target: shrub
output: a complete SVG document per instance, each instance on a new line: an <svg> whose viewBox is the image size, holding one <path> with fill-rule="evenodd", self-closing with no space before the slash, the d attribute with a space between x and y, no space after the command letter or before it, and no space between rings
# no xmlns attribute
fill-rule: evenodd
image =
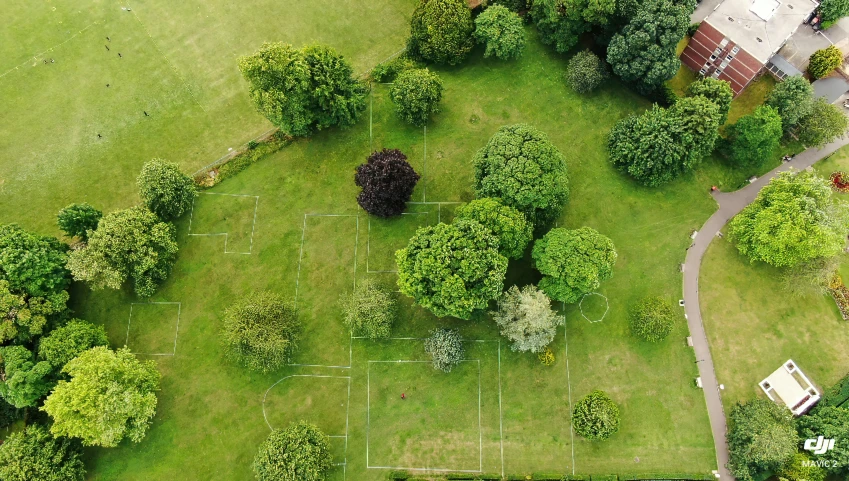
<svg viewBox="0 0 849 481"><path fill-rule="evenodd" d="M620 424L620 411L615 402L603 391L595 390L576 403L572 415L572 421L575 431L580 435L591 441L598 441L607 439L618 431Z"/></svg>
<svg viewBox="0 0 849 481"><path fill-rule="evenodd" d="M588 93L596 89L609 76L605 62L589 50L585 50L574 55L569 61L566 72L566 82L575 91L583 94Z"/></svg>
<svg viewBox="0 0 849 481"><path fill-rule="evenodd" d="M154 159L145 163L138 178L137 183L143 203L149 210L164 220L174 220L190 209L197 192L192 178L180 171L176 163L166 162L160 159Z"/></svg>
<svg viewBox="0 0 849 481"><path fill-rule="evenodd" d="M344 322L352 331L355 335L362 336L372 339L386 338L390 336L392 327L397 317L397 305L392 293L386 289L368 280L359 283L351 295L343 298L343 308L345 315Z"/></svg>
<svg viewBox="0 0 849 481"><path fill-rule="evenodd" d="M441 100L443 87L442 82L438 75L426 69L408 69L400 73L390 89L390 96L394 104L399 117L405 121L416 126L422 126L426 125L431 115L439 112L438 104Z"/></svg>
<svg viewBox="0 0 849 481"><path fill-rule="evenodd" d="M795 127L802 118L810 114L813 108L813 100L814 90L812 85L805 78L800 75L794 75L786 78L772 89L768 95L765 104L776 109L778 114L781 118L782 126L785 131L789 131Z"/></svg>
<svg viewBox="0 0 849 481"><path fill-rule="evenodd" d="M474 29L471 13L465 0L420 0L419 4L413 13L411 23L411 33L407 47L409 54L437 63L455 65L463 61L471 50L474 44L472 36Z"/></svg>
<svg viewBox="0 0 849 481"><path fill-rule="evenodd" d="M554 364L556 359L554 353L550 347L546 346L543 350L538 353L538 358L543 366L550 366Z"/></svg>
<svg viewBox="0 0 849 481"><path fill-rule="evenodd" d="M153 360L140 362L126 347L113 352L106 347L100 346L84 352L65 365L62 371L70 376L70 381L61 380L45 401L42 409L54 419L51 429L52 435L80 438L85 446L116 447L125 437L136 443L142 440L155 414L157 403L156 392L159 388L160 375Z"/></svg>
<svg viewBox="0 0 849 481"><path fill-rule="evenodd" d="M741 118L729 128L729 153L735 164L747 167L760 166L768 160L779 145L782 134L782 121L777 110L772 107L761 105L754 112Z"/></svg>
<svg viewBox="0 0 849 481"><path fill-rule="evenodd" d="M324 481L333 464L329 444L329 438L315 426L301 421L283 430L274 430L261 445L254 459L252 467L258 481Z"/></svg>
<svg viewBox="0 0 849 481"><path fill-rule="evenodd" d="M92 289L110 288L119 289L128 279L132 281L136 294L141 297L150 297L167 278L175 261L178 248L176 241L176 231L173 224L162 222L156 215L145 208L139 206L109 214L99 221L98 228L91 235L86 247L71 252L68 262L68 266L76 280L87 282Z"/></svg>
<svg viewBox="0 0 849 481"><path fill-rule="evenodd" d="M612 277L612 270L618 256L611 240L588 226L573 230L558 228L552 229L542 238L535 242L532 255L535 266L544 276L539 285L540 289L553 299L569 303L577 302L584 294L591 292L599 287L600 283Z"/></svg>
<svg viewBox="0 0 849 481"><path fill-rule="evenodd" d="M830 180L834 189L839 192L844 193L849 193L849 176L846 172L840 171L834 171L830 176Z"/></svg>
<svg viewBox="0 0 849 481"><path fill-rule="evenodd" d="M499 250L506 258L520 259L532 237L533 226L527 221L522 213L511 207L501 204L498 199L488 198L480 198L462 206L455 211L455 219L470 219L478 222L491 231L494 236L499 239Z"/></svg>
<svg viewBox="0 0 849 481"><path fill-rule="evenodd" d="M730 413L730 426L726 435L730 453L730 461L728 466L735 477L742 481L751 481L754 477L775 472L790 462L797 451L798 439L791 412L785 407L766 399L755 399L743 404L734 405Z"/></svg>
<svg viewBox="0 0 849 481"><path fill-rule="evenodd" d="M502 335L512 342L511 349L520 352L527 352L540 353L553 341L556 334L557 327L564 324L565 319L552 310L549 298L535 286L529 285L520 289L514 286L507 290L498 302L498 310L490 313L498 326Z"/></svg>
<svg viewBox="0 0 849 481"><path fill-rule="evenodd" d="M415 60L409 58L405 53L386 62L379 64L372 69L370 76L372 80L379 83L388 82L392 82L401 72L421 67Z"/></svg>
<svg viewBox="0 0 849 481"><path fill-rule="evenodd" d="M822 98L817 98L813 103L811 110L807 115L801 118L798 125L797 134L799 140L806 145L820 148L829 143L844 135L849 125L849 120L839 107L828 103Z"/></svg>
<svg viewBox="0 0 849 481"><path fill-rule="evenodd" d="M673 309L667 301L659 297L647 297L638 302L632 309L630 315L630 324L633 334L637 337L645 341L652 342L659 342L665 339L672 331L674 324L674 313Z"/></svg>
<svg viewBox="0 0 849 481"><path fill-rule="evenodd" d="M79 443L65 438L53 438L45 427L38 424L30 424L23 431L12 433L0 447L0 479L10 481L84 481L86 472L82 458L83 454Z"/></svg>
<svg viewBox="0 0 849 481"><path fill-rule="evenodd" d="M811 457L806 454L800 453L796 453L790 462L781 468L778 475L779 480L794 481L824 481L826 473L824 469L816 464Z"/></svg>
<svg viewBox="0 0 849 481"><path fill-rule="evenodd" d="M67 260L66 247L55 238L42 236L26 231L15 224L0 225L0 280L7 281L11 290L34 296L43 296L61 291L67 288L70 283L69 273L66 267Z"/></svg>
<svg viewBox="0 0 849 481"><path fill-rule="evenodd" d="M728 81L716 79L709 77L695 81L688 86L687 93L689 97L701 96L711 101L718 107L719 117L718 124L721 125L725 123L730 109L734 94Z"/></svg>
<svg viewBox="0 0 849 481"><path fill-rule="evenodd" d="M396 261L398 268L398 284L400 291L439 317L452 316L467 320L475 310L486 308L489 302L501 294L508 261L498 250L498 240L483 226L475 221L461 219L449 225L441 223L437 225L419 228L406 247L396 252Z"/></svg>
<svg viewBox="0 0 849 481"><path fill-rule="evenodd" d="M88 232L96 229L99 221L102 217L102 212L87 203L70 204L61 210L57 216L57 223L59 228L69 237L78 237L84 241L87 240Z"/></svg>
<svg viewBox="0 0 849 481"><path fill-rule="evenodd" d="M479 44L485 45L485 57L495 56L500 59L508 59L517 58L522 55L525 44L525 32L522 20L518 15L506 7L499 5L493 5L488 8L475 19L475 36Z"/></svg>
<svg viewBox="0 0 849 481"><path fill-rule="evenodd" d="M7 402L18 408L31 407L36 405L38 401L50 391L54 384L49 378L53 367L47 362L42 361L36 363L33 358L33 353L24 346L9 346L0 348L0 375L0 396Z"/></svg>
<svg viewBox="0 0 849 481"><path fill-rule="evenodd" d="M238 62L239 69L249 85L249 94L257 109L285 133L292 136L307 136L316 131L335 126L349 126L354 124L365 109L367 88L362 82L354 78L352 67L343 57L330 47L319 45L309 46L299 50L282 43L264 43L258 52L240 58Z"/></svg>
<svg viewBox="0 0 849 481"><path fill-rule="evenodd" d="M553 222L560 214L569 194L566 164L562 155L544 133L529 125L519 124L501 127L475 155L473 160L475 171L475 193L477 197L490 197L499 198L503 204L514 208L523 213L529 222L538 228Z"/></svg>
<svg viewBox="0 0 849 481"><path fill-rule="evenodd" d="M226 310L221 335L227 356L251 370L266 373L279 368L288 363L297 346L301 330L301 326L294 306L284 301L278 296L269 292L261 292L249 295Z"/></svg>
<svg viewBox="0 0 849 481"><path fill-rule="evenodd" d="M842 53L838 47L832 45L824 49L818 50L811 55L808 67L808 71L814 79L818 79L826 76L839 67L843 62L843 57Z"/></svg>
<svg viewBox="0 0 849 481"><path fill-rule="evenodd" d="M404 210L420 177L406 160L406 156L398 149L385 149L373 153L367 158L367 162L357 167L355 177L355 184L363 189L357 199L360 206L370 214L382 217L388 217L400 215Z"/></svg>
<svg viewBox="0 0 849 481"><path fill-rule="evenodd" d="M109 345L104 326L93 324L83 320L73 319L66 324L50 332L48 336L41 338L38 348L38 358L48 362L52 366L59 369L83 352L93 347Z"/></svg>
<svg viewBox="0 0 849 481"><path fill-rule="evenodd" d="M424 345L425 352L431 356L433 361L433 367L446 373L451 371L455 366L461 362L465 354L465 350L462 342L462 338L458 330L441 328L431 331L430 337L425 340Z"/></svg>

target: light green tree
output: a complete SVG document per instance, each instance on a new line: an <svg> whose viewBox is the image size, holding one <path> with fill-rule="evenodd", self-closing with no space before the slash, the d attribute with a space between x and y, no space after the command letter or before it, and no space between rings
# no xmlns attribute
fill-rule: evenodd
<svg viewBox="0 0 849 481"><path fill-rule="evenodd" d="M511 349L515 351L540 353L554 340L557 328L565 323L565 318L558 315L551 307L550 299L534 285L528 285L520 289L514 286L507 290L498 302L498 310L490 313L499 328L502 335L512 342Z"/></svg>
<svg viewBox="0 0 849 481"><path fill-rule="evenodd" d="M799 120L797 134L799 141L808 146L821 147L831 142L844 135L849 127L849 118L836 106L827 102L821 97L814 101L810 112Z"/></svg>
<svg viewBox="0 0 849 481"><path fill-rule="evenodd" d="M0 280L6 280L13 292L39 297L65 290L71 282L66 266L67 258L67 247L54 238L37 235L27 231L15 224L0 225Z"/></svg>
<svg viewBox="0 0 849 481"><path fill-rule="evenodd" d="M475 199L467 204L458 208L455 212L455 219L470 219L478 222L491 231L494 236L499 239L499 251L506 257L513 259L518 259L522 257L526 248L532 237L533 225L527 221L524 215L516 209L502 204L498 199L488 198Z"/></svg>
<svg viewBox="0 0 849 481"><path fill-rule="evenodd" d="M705 77L690 84L687 89L687 94L692 97L699 96L705 97L715 103L718 106L719 116L718 122L720 126L725 123L730 109L734 94L728 81L715 79L710 77Z"/></svg>
<svg viewBox="0 0 849 481"><path fill-rule="evenodd" d="M532 255L536 269L544 275L539 284L540 289L553 299L569 303L577 302L584 294L591 292L598 288L602 282L612 277L614 265L618 257L612 241L592 228L584 227L574 230L559 228L552 229L542 238L535 242Z"/></svg>
<svg viewBox="0 0 849 481"><path fill-rule="evenodd" d="M766 399L755 399L742 404L735 405L730 412L730 426L726 435L730 453L729 469L736 478L742 481L752 481L755 477L776 472L792 460L797 451L799 437L794 426L792 413L786 408Z"/></svg>
<svg viewBox="0 0 849 481"><path fill-rule="evenodd" d="M474 27L471 12L465 0L420 0L419 4L413 12L411 22L411 32L407 47L408 53L432 62L441 64L456 65L464 60L474 45L473 33Z"/></svg>
<svg viewBox="0 0 849 481"><path fill-rule="evenodd" d="M659 342L665 339L671 332L674 326L674 312L669 302L659 297L648 297L641 300L631 309L630 318L630 323L631 329L634 335L643 340L650 342Z"/></svg>
<svg viewBox="0 0 849 481"><path fill-rule="evenodd" d="M180 171L178 164L158 159L154 159L145 163L137 180L137 185L144 205L163 220L174 220L190 209L196 194L196 187L192 178Z"/></svg>
<svg viewBox="0 0 849 481"><path fill-rule="evenodd" d="M32 296L12 291L8 282L0 279L0 344L12 341L23 343L30 342L50 328L51 322L63 318L67 312L66 304L69 299L68 291L60 291L41 297Z"/></svg>
<svg viewBox="0 0 849 481"><path fill-rule="evenodd" d="M227 356L251 370L266 373L279 368L289 362L298 345L301 331L301 324L293 304L285 301L279 296L270 292L258 292L250 295L231 306L225 312L221 335Z"/></svg>
<svg viewBox="0 0 849 481"><path fill-rule="evenodd" d="M62 371L70 376L70 381L60 380L54 390L46 399L42 408L53 420L51 431L54 435L81 439L85 446L116 447L125 437L137 443L143 439L155 414L157 403L156 392L159 388L160 375L153 360L140 362L126 347L113 352L106 347L99 346L84 352L65 365Z"/></svg>
<svg viewBox="0 0 849 481"><path fill-rule="evenodd" d="M274 430L260 446L252 465L257 481L326 481L327 473L332 467L332 457L329 446L329 438L314 425L301 421L282 430Z"/></svg>

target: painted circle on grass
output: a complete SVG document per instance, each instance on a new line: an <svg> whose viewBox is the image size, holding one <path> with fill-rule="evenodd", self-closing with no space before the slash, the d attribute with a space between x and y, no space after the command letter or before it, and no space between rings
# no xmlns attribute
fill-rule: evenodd
<svg viewBox="0 0 849 481"><path fill-rule="evenodd" d="M602 322L609 310L609 305L607 297L597 292L592 292L584 295L579 302L579 307L582 317L591 323ZM589 305L585 307L583 303L588 300L588 304L592 301L598 302L600 308L591 309Z"/></svg>

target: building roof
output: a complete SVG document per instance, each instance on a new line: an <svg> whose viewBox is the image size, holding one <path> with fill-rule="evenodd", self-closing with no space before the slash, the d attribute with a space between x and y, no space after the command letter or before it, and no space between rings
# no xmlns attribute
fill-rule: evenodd
<svg viewBox="0 0 849 481"><path fill-rule="evenodd" d="M772 56L781 48L784 43L818 5L814 0L725 0L704 20L746 51L762 64L766 64Z"/></svg>
<svg viewBox="0 0 849 481"><path fill-rule="evenodd" d="M763 64L728 38L721 32L707 22L703 22L695 33L682 53L681 58L682 62L693 70L699 72L703 75L729 82L735 95L739 94L763 68Z"/></svg>
<svg viewBox="0 0 849 481"><path fill-rule="evenodd" d="M846 93L849 92L849 84L843 77L831 77L827 78L823 78L813 82L814 92L814 98L822 97L829 103L833 103L835 102Z"/></svg>
<svg viewBox="0 0 849 481"><path fill-rule="evenodd" d="M775 402L782 403L797 416L802 414L820 399L819 392L791 359L787 361L759 384L767 396Z"/></svg>

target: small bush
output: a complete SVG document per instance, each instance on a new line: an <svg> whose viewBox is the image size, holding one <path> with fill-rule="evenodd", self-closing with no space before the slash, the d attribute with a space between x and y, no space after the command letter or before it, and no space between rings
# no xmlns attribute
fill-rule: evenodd
<svg viewBox="0 0 849 481"><path fill-rule="evenodd" d="M630 315L630 324L633 334L637 337L645 341L652 342L659 342L665 339L672 331L674 324L674 313L673 309L668 302L659 297L648 297L643 299L632 308Z"/></svg>
<svg viewBox="0 0 849 481"><path fill-rule="evenodd" d="M78 237L84 241L88 239L88 231L92 231L96 229L99 221L103 216L102 212L87 203L80 203L78 204L72 204L64 208L58 213L57 220L58 227L69 237Z"/></svg>
<svg viewBox="0 0 849 481"><path fill-rule="evenodd" d="M843 61L843 56L841 50L833 45L823 49L819 50L813 53L810 58L810 62L808 66L808 72L816 79L824 77L831 73L841 65Z"/></svg>
<svg viewBox="0 0 849 481"><path fill-rule="evenodd" d="M444 372L449 372L463 359L465 352L461 336L457 330L444 328L432 330L430 337L425 340L424 347L426 352L433 357L433 367Z"/></svg>
<svg viewBox="0 0 849 481"><path fill-rule="evenodd" d="M595 390L577 402L572 413L572 420L576 433L592 441L605 440L618 431L620 424L620 412L618 407L612 399L604 392Z"/></svg>
<svg viewBox="0 0 849 481"><path fill-rule="evenodd" d="M301 326L294 307L277 296L268 292L251 295L226 310L221 334L227 356L233 359L251 370L267 373L285 365L290 359L297 346L301 330Z"/></svg>
<svg viewBox="0 0 849 481"><path fill-rule="evenodd" d="M546 346L539 354L538 352L538 358L543 366L550 366L554 364L556 360L554 353L550 347Z"/></svg>
<svg viewBox="0 0 849 481"><path fill-rule="evenodd" d="M343 310L345 314L344 322L352 331L355 335L362 336L372 339L386 338L390 336L392 327L397 317L397 305L392 293L386 289L370 281L367 280L358 284L352 295L343 298Z"/></svg>
<svg viewBox="0 0 849 481"><path fill-rule="evenodd" d="M525 43L525 32L522 20L517 14L506 7L499 5L493 5L488 8L475 19L475 36L479 44L485 45L485 57L495 56L500 59L510 59L520 57L524 51Z"/></svg>
<svg viewBox="0 0 849 481"><path fill-rule="evenodd" d="M258 481L324 481L333 464L329 444L329 438L314 425L301 421L283 430L274 430L260 446L252 466Z"/></svg>
<svg viewBox="0 0 849 481"><path fill-rule="evenodd" d="M401 72L398 76L390 89L390 96L396 107L396 111L403 120L416 126L424 126L431 115L439 112L438 104L442 97L443 84L438 75L426 69L412 69Z"/></svg>
<svg viewBox="0 0 849 481"><path fill-rule="evenodd" d="M567 84L574 90L579 93L585 94L594 90L609 76L606 64L603 60L589 50L585 50L574 55L567 65L566 78Z"/></svg>

